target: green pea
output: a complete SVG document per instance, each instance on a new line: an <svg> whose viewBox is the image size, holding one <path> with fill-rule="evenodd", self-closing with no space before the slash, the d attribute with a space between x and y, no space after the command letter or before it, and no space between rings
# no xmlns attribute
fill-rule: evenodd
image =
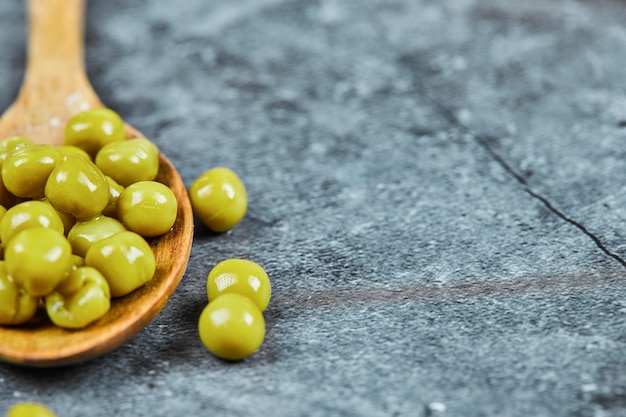
<svg viewBox="0 0 626 417"><path fill-rule="evenodd" d="M127 230L117 219L105 216L98 216L94 218L86 221L77 222L69 231L67 237L71 245L74 254L84 257L91 246L95 243L101 240L109 237L115 234Z"/></svg>
<svg viewBox="0 0 626 417"><path fill-rule="evenodd" d="M83 266L71 271L66 279L72 282L71 291L66 290L71 286L65 286L66 291L57 290L45 296L45 305L48 316L53 323L59 327L76 329L84 327L100 318L110 310L110 291L108 283L101 273L93 267Z"/></svg>
<svg viewBox="0 0 626 417"><path fill-rule="evenodd" d="M76 146L84 150L90 155L94 157L99 150L108 143L121 141L125 140L125 133L123 121L118 114L111 110L106 108L100 108L98 109L92 109L78 114L69 119L66 125L64 133L64 144L69 145Z"/></svg>
<svg viewBox="0 0 626 417"><path fill-rule="evenodd" d="M109 187L109 201L106 207L103 209L102 214L111 217L116 218L118 217L117 210L117 204L119 197L124 190L124 187L120 185L112 178L108 176L105 176Z"/></svg>
<svg viewBox="0 0 626 417"><path fill-rule="evenodd" d="M248 297L259 307L260 311L264 311L268 306L271 294L271 284L268 276L264 269L257 263L244 259L228 259L220 262L212 269L208 275L206 284L207 290L207 294L209 302L226 293L237 293Z"/></svg>
<svg viewBox="0 0 626 417"><path fill-rule="evenodd" d="M58 284L55 290L63 294L73 293L79 290L83 283L81 276L82 275L72 274L72 272L81 267L85 267L85 261L83 257L73 254L72 254L70 263L70 267L68 273L64 279Z"/></svg>
<svg viewBox="0 0 626 417"><path fill-rule="evenodd" d="M0 325L12 325L25 323L35 315L38 304L38 298L30 295L23 289L19 287L12 277L8 275L4 261L0 261Z"/></svg>
<svg viewBox="0 0 626 417"><path fill-rule="evenodd" d="M64 156L72 155L74 154L78 154L85 157L86 158L91 160L91 156L84 150L83 149L73 145L62 145L57 147L57 150Z"/></svg>
<svg viewBox="0 0 626 417"><path fill-rule="evenodd" d="M6 189L12 194L18 197L36 199L44 198L44 188L49 175L61 160L62 156L58 150L53 145L35 145L18 148L10 152L2 164L1 176Z"/></svg>
<svg viewBox="0 0 626 417"><path fill-rule="evenodd" d="M220 358L231 360L241 360L255 352L262 344L265 334L265 322L262 314L255 303L247 297L234 293L225 293L210 302L201 313L198 324L198 330L201 341L208 350Z"/></svg>
<svg viewBox="0 0 626 417"><path fill-rule="evenodd" d="M49 205L50 205L58 215L62 222L64 227L64 234L66 235L76 222L76 218L72 215L68 213L65 213L56 209L54 206L52 206L48 200L44 198L44 199L40 200L44 202Z"/></svg>
<svg viewBox="0 0 626 417"><path fill-rule="evenodd" d="M4 160L9 153L14 150L18 148L35 145L29 138L21 136L12 136L4 139L0 142L0 160Z"/></svg>
<svg viewBox="0 0 626 417"><path fill-rule="evenodd" d="M178 206L176 198L172 190L165 185L154 181L141 181L130 185L124 189L118 200L118 217L128 229L137 233L143 236L157 236L167 232L171 229L176 219Z"/></svg>
<svg viewBox="0 0 626 417"><path fill-rule="evenodd" d="M1 175L3 160L0 159L0 204L6 207L11 207L22 199L17 197L8 191L2 180Z"/></svg>
<svg viewBox="0 0 626 417"><path fill-rule="evenodd" d="M106 175L110 176L121 185L125 187L133 183L141 181L150 181L155 179L157 175L159 167L159 159L157 147L147 139L143 138L135 139L111 143L103 147L98 153L95 159L95 163L102 171Z"/></svg>
<svg viewBox="0 0 626 417"><path fill-rule="evenodd" d="M85 259L86 266L91 266L100 271L107 280L113 297L118 297L128 294L151 280L156 270L156 261L153 253L148 243L139 235L130 231L124 231L95 243L88 250Z"/></svg>
<svg viewBox="0 0 626 417"><path fill-rule="evenodd" d="M38 227L34 227L23 230L13 237L8 243L5 250L5 257L6 269L9 275L32 296L43 296L51 292L64 278L70 269L71 265L71 246L63 234L53 229Z"/></svg>
<svg viewBox="0 0 626 417"><path fill-rule="evenodd" d="M93 162L79 155L67 155L52 172L45 186L45 195L47 200L58 210L72 215L79 220L89 219L99 215L109 202L109 187L105 177Z"/></svg>
<svg viewBox="0 0 626 417"><path fill-rule="evenodd" d="M50 410L42 405L35 403L19 403L14 405L10 408L8 412L7 417L56 417L54 413Z"/></svg>
<svg viewBox="0 0 626 417"><path fill-rule="evenodd" d="M14 206L7 210L0 220L0 240L4 248L14 236L25 229L36 227L50 228L62 234L64 233L64 225L62 220L58 214L51 205L43 201L25 201Z"/></svg>
<svg viewBox="0 0 626 417"><path fill-rule="evenodd" d="M193 182L189 189L189 196L194 213L209 229L219 233L227 231L236 225L243 217L247 209L247 196L245 188L239 177L229 168L218 167L205 172Z"/></svg>
<svg viewBox="0 0 626 417"><path fill-rule="evenodd" d="M71 269L73 269L77 268L81 266L85 266L85 264L84 257L74 254L72 254L71 261Z"/></svg>
<svg viewBox="0 0 626 417"><path fill-rule="evenodd" d="M1 172L3 163L7 155L15 149L33 145L33 142L28 138L21 136L11 136L13 137L8 137L0 141L0 174ZM0 204L9 207L17 203L19 199L7 190L0 176Z"/></svg>

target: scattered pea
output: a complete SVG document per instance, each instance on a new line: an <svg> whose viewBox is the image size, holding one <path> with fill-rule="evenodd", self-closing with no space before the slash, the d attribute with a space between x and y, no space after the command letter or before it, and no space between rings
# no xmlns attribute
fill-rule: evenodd
<svg viewBox="0 0 626 417"><path fill-rule="evenodd" d="M234 293L225 293L210 302L201 313L198 324L198 330L201 341L207 349L218 357L229 360L241 360L255 352L262 344L265 334L265 323L262 313L254 302L248 297Z"/></svg>
<svg viewBox="0 0 626 417"><path fill-rule="evenodd" d="M52 411L40 404L34 403L19 403L12 406L7 413L7 417L56 417Z"/></svg>
<svg viewBox="0 0 626 417"><path fill-rule="evenodd" d="M256 263L245 259L227 259L217 264L208 274L206 284L208 304L200 315L198 326L200 338L205 347L218 357L233 360L240 360L254 353L260 346L264 338L265 324L262 312L267 308L271 295L271 285L268 275L262 267ZM247 194L241 179L231 169L219 167L204 172L192 183L188 190L193 211L203 224L213 231L220 233L227 231L240 222L247 210Z"/></svg>
<svg viewBox="0 0 626 417"><path fill-rule="evenodd" d="M244 216L247 209L247 196L245 188L238 175L228 168L218 167L207 171L198 177L189 188L189 195L193 211L200 220L211 230L219 233L227 231L236 225Z"/></svg>
<svg viewBox="0 0 626 417"><path fill-rule="evenodd" d="M246 296L256 303L262 313L268 306L271 294L271 285L267 274L263 268L255 262L244 259L227 259L219 263L212 269L208 275L206 286L208 299L210 301L225 293L237 293Z"/></svg>

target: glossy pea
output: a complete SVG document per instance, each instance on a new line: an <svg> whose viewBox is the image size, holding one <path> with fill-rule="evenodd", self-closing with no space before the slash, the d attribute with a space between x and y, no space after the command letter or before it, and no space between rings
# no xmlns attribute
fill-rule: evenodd
<svg viewBox="0 0 626 417"><path fill-rule="evenodd" d="M105 175L108 184L109 190L109 200L107 206L103 209L102 214L110 217L117 218L118 215L117 210L117 204L119 197L124 190L124 187L117 183L114 179L110 177Z"/></svg>
<svg viewBox="0 0 626 417"><path fill-rule="evenodd" d="M258 264L252 261L244 259L228 259L218 263L208 274L206 286L207 290L207 294L209 302L226 293L237 293L246 296L256 303L260 311L264 311L268 306L271 294L271 284L268 276L265 270Z"/></svg>
<svg viewBox="0 0 626 417"><path fill-rule="evenodd" d="M109 286L105 278L97 269L85 265L72 270L66 279L70 281L71 285L62 286L45 297L46 312L51 321L59 327L75 329L84 327L100 318L109 311L111 298Z"/></svg>
<svg viewBox="0 0 626 417"><path fill-rule="evenodd" d="M125 134L123 121L118 114L110 109L104 108L93 109L82 112L70 118L67 123L64 132L64 144L78 147L84 150L93 158L102 147L113 142L117 142L125 140Z"/></svg>
<svg viewBox="0 0 626 417"><path fill-rule="evenodd" d="M1 172L2 180L6 188L11 194L22 198L39 199L44 197L44 188L47 180L50 174L57 165L63 158L60 152L53 145L35 145L18 148L14 150L7 155L3 163Z"/></svg>
<svg viewBox="0 0 626 417"><path fill-rule="evenodd" d="M25 323L35 315L38 304L38 298L30 295L15 282L12 277L8 275L4 261L0 261L0 325L13 325Z"/></svg>
<svg viewBox="0 0 626 417"><path fill-rule="evenodd" d="M7 210L0 220L0 239L4 248L13 236L26 229L36 227L50 228L62 234L64 233L64 225L62 219L52 206L46 202L42 201L24 201L14 206Z"/></svg>
<svg viewBox="0 0 626 417"><path fill-rule="evenodd" d="M58 210L73 215L76 219L81 220L92 218L100 214L109 203L109 187L104 175L93 162L80 155L67 155L53 170L45 186L45 198Z"/></svg>
<svg viewBox="0 0 626 417"><path fill-rule="evenodd" d="M20 201L21 199L9 192L4 184L2 180L1 175L3 160L0 160L0 204L6 207L10 207Z"/></svg>
<svg viewBox="0 0 626 417"><path fill-rule="evenodd" d="M165 185L154 181L141 181L130 185L124 189L119 198L117 204L118 219L130 230L147 237L162 235L171 229L176 219L178 206L176 198L172 190Z"/></svg>
<svg viewBox="0 0 626 417"><path fill-rule="evenodd" d="M4 206L9 207L16 203L20 199L15 196L7 190L2 180L0 174L0 204ZM0 159L0 173L1 173L3 161Z"/></svg>
<svg viewBox="0 0 626 417"><path fill-rule="evenodd" d="M194 213L209 229L219 233L227 231L236 225L244 216L247 209L247 194L244 186L237 174L228 168L218 167L205 172L194 181L189 188L189 195Z"/></svg>
<svg viewBox="0 0 626 417"><path fill-rule="evenodd" d="M72 215L68 213L65 213L56 209L48 200L44 198L44 199L40 200L42 201L49 205L57 214L61 220L63 224L64 228L64 234L66 235L76 222L76 218Z"/></svg>
<svg viewBox="0 0 626 417"><path fill-rule="evenodd" d="M4 160L9 153L14 150L23 147L35 145L34 144L31 139L23 136L12 136L4 139L0 141L0 160Z"/></svg>
<svg viewBox="0 0 626 417"><path fill-rule="evenodd" d="M85 259L85 265L93 267L100 271L109 283L112 297L118 297L128 294L151 280L156 270L156 261L153 253L148 243L139 235L130 231L124 231L95 243L88 250Z"/></svg>
<svg viewBox="0 0 626 417"><path fill-rule="evenodd" d="M43 296L51 292L64 278L70 269L71 263L71 246L63 234L53 229L37 227L22 230L8 242L5 251L5 261L7 273L32 296Z"/></svg>
<svg viewBox="0 0 626 417"><path fill-rule="evenodd" d="M8 137L0 141L0 204L9 207L17 203L19 199L14 195L8 191L1 178L2 165L8 154L12 151L21 147L30 146L34 144L30 139L22 136L11 136L13 137Z"/></svg>
<svg viewBox="0 0 626 417"><path fill-rule="evenodd" d="M84 257L74 254L72 254L71 267L69 268L74 269L78 267L86 265L85 264Z"/></svg>
<svg viewBox="0 0 626 417"><path fill-rule="evenodd" d="M201 313L198 324L198 330L201 341L208 350L220 358L231 360L241 360L255 352L262 344L265 334L265 322L262 314L255 303L247 297L233 293L227 293L220 296L209 303Z"/></svg>
<svg viewBox="0 0 626 417"><path fill-rule="evenodd" d="M121 185L125 187L131 184L141 181L150 181L155 179L157 175L159 167L159 161L158 150L156 146L146 138L137 138L120 142L111 143L103 147L97 154L95 160L96 165L101 169L104 174L109 176Z"/></svg>
<svg viewBox="0 0 626 417"><path fill-rule="evenodd" d="M105 216L98 216L90 220L77 222L70 230L66 236L71 245L74 254L84 257L89 249L94 243L114 235L127 229L117 219Z"/></svg>
<svg viewBox="0 0 626 417"><path fill-rule="evenodd" d="M55 290L64 294L76 292L84 284L80 275L72 274L72 272L81 267L85 267L85 262L83 257L73 254L72 254L70 263L70 267L66 276L55 288Z"/></svg>
<svg viewBox="0 0 626 417"><path fill-rule="evenodd" d="M73 145L62 145L57 147L57 149L61 154L63 156L73 155L77 154L91 160L92 159L90 155L84 150L83 149Z"/></svg>

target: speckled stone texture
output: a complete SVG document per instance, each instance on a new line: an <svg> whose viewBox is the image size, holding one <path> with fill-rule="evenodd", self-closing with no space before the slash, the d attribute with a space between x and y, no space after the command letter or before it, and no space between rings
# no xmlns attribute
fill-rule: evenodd
<svg viewBox="0 0 626 417"><path fill-rule="evenodd" d="M90 79L103 101L153 140L175 165L188 185L205 170L219 165L235 169L249 189L249 210L242 223L226 234L216 236L197 223L191 259L182 283L162 313L144 331L113 352L83 365L42 370L0 365L0 414L17 401L40 401L62 416L179 416L566 417L626 416L626 188L626 9L622 1L336 0L147 0L139 2L92 0L87 9L86 58ZM259 352L238 364L221 361L205 350L197 336L197 318L205 303L205 277L213 265L230 256L247 258L263 264L273 281L273 298L266 313L267 337ZM24 69L23 2L0 2L0 107L6 108L15 97Z"/></svg>

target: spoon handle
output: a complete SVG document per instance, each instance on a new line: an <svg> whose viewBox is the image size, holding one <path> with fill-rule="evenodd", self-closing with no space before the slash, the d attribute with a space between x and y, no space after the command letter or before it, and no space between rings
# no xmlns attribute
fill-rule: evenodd
<svg viewBox="0 0 626 417"><path fill-rule="evenodd" d="M62 128L70 117L79 112L90 108L103 106L90 84L85 71L83 37L84 0L28 0L29 35L26 72L17 98L11 107L4 113L0 122L0 133L4 123L7 127L14 126L7 133L24 135L39 143L62 144Z"/></svg>
<svg viewBox="0 0 626 417"><path fill-rule="evenodd" d="M50 85L64 79L84 76L83 37L83 24L84 0L28 0L29 37L28 42L28 57L25 81L27 86L33 83L37 85Z"/></svg>

